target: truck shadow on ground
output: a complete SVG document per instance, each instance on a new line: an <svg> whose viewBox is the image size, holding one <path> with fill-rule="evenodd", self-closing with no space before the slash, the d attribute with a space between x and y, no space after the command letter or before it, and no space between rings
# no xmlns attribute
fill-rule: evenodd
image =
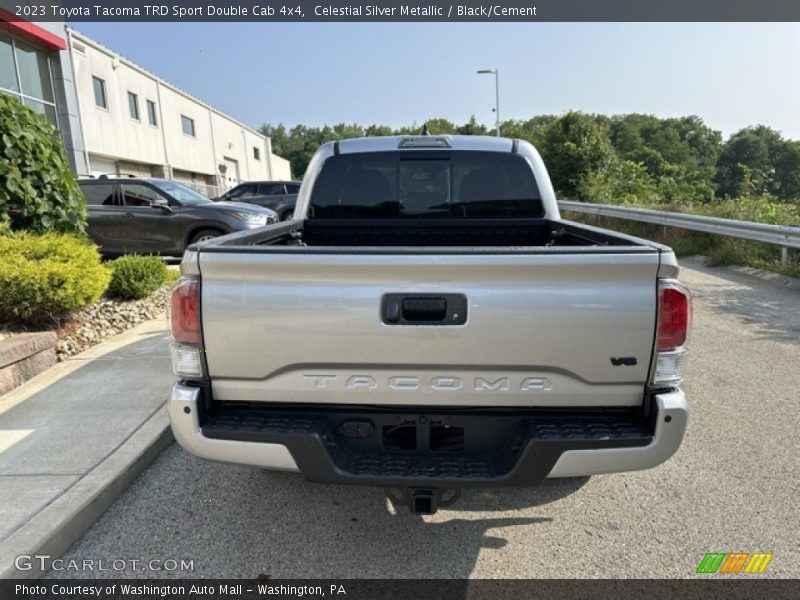
<svg viewBox="0 0 800 600"><path fill-rule="evenodd" d="M71 573L79 577L186 577L259 579L300 578L467 578L473 572L482 550L507 552L512 528L514 543L536 543L538 528L547 526L554 520L536 508L564 498L580 490L589 478L553 480L534 488L465 491L461 499L451 508L440 510L436 515L421 517L403 509L394 510L381 488L312 484L299 475L201 461L173 444L159 458L63 557L78 560L91 556L174 557L193 560L192 570L160 572Z"/></svg>
<svg viewBox="0 0 800 600"><path fill-rule="evenodd" d="M263 472L253 474L252 484L280 493L287 498L280 513L272 512L272 524L279 539L289 535L294 523L303 523L302 534L305 543L283 545L281 558L276 562L266 562L250 577L431 577L470 577L482 549L502 549L509 543L502 530L513 527L530 529L529 536L535 537L535 528L553 522L551 517L532 515L530 509L556 501L578 491L589 479L585 478L546 481L540 487L470 490L465 490L458 502L432 516L413 515L406 506L396 506L385 498L383 489L358 486L333 486L308 483L299 475ZM247 509L257 514L262 508L256 504Z"/></svg>

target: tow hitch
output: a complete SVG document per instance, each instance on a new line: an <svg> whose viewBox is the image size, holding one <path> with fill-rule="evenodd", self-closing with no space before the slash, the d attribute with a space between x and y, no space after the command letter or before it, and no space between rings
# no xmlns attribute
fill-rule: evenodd
<svg viewBox="0 0 800 600"><path fill-rule="evenodd" d="M453 489L401 488L386 488L385 493L395 506L401 506L408 507L411 513L417 515L431 515L436 513L439 507L447 507L456 502L461 495L461 490Z"/></svg>

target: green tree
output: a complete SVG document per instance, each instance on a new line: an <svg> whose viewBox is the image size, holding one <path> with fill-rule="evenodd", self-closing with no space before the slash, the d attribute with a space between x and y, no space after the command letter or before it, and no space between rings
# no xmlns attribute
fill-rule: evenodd
<svg viewBox="0 0 800 600"><path fill-rule="evenodd" d="M581 192L584 197L596 203L615 204L653 204L663 201L663 196L657 182L650 176L643 164L625 160L615 160L606 169L592 171L586 175L581 185Z"/></svg>
<svg viewBox="0 0 800 600"><path fill-rule="evenodd" d="M0 191L0 222L9 222L12 229L23 229L41 233L49 231L81 233L85 231L87 212L85 199L78 185L76 175L69 165L64 148L57 131L46 119L10 96L0 94Z"/></svg>
<svg viewBox="0 0 800 600"><path fill-rule="evenodd" d="M707 127L699 117L694 116L671 119L661 119L652 115L631 114L612 117L610 128L610 140L620 158L644 165L650 176L660 181L666 196L673 195L679 188L685 202L710 201L715 193L712 179L716 171L716 164L721 148L721 133Z"/></svg>
<svg viewBox="0 0 800 600"><path fill-rule="evenodd" d="M456 128L455 129L454 133L461 135L487 135L489 132L486 127L478 123L474 115L473 114L468 122L463 125Z"/></svg>
<svg viewBox="0 0 800 600"><path fill-rule="evenodd" d="M760 125L743 129L733 134L725 144L719 158L717 165L716 179L719 195L731 197L745 196L749 197L769 193L783 198L780 187L781 174L776 177L776 164L786 144L779 133L768 127Z"/></svg>
<svg viewBox="0 0 800 600"><path fill-rule="evenodd" d="M723 145L721 133L712 129L696 116L663 119L652 115L630 114L611 117L574 112L561 115L538 115L526 120L508 120L500 124L503 136L529 141L539 150L548 166L557 194L561 197L595 201L678 205L688 208L708 203L719 197L762 197L766 194L784 200L798 199L800 195L800 142L785 140L776 132L763 126L749 128L736 133ZM293 172L302 174L314 152L324 142L351 137L419 134L422 126L414 123L397 128L376 124L365 127L355 124L312 127L301 125L288 129L282 125L264 125L261 131L272 137L273 151L291 161ZM478 123L474 116L466 123L458 124L441 117L425 120L431 134L491 135L494 131Z"/></svg>
<svg viewBox="0 0 800 600"><path fill-rule="evenodd" d="M539 149L548 167L551 179L558 194L565 198L580 199L583 183L589 175L595 172L603 172L611 166L616 157L614 150L610 143L607 126L599 124L593 116L571 110L561 117L551 122L544 131Z"/></svg>
<svg viewBox="0 0 800 600"><path fill-rule="evenodd" d="M391 127L384 125L373 124L367 127L364 132L366 136L370 137L391 136L393 133Z"/></svg>
<svg viewBox="0 0 800 600"><path fill-rule="evenodd" d="M776 187L776 194L781 198L785 200L794 199L800 199L800 141L791 141L787 140L782 143L780 148L773 159L775 172L774 180Z"/></svg>

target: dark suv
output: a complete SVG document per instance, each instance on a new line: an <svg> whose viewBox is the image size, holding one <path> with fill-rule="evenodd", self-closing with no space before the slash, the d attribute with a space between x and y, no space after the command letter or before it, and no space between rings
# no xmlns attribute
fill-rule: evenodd
<svg viewBox="0 0 800 600"><path fill-rule="evenodd" d="M213 201L233 201L249 203L268 208L276 212L281 220L286 220L292 218L298 191L301 184L295 181L254 181L240 184Z"/></svg>
<svg viewBox="0 0 800 600"><path fill-rule="evenodd" d="M278 221L276 213L268 209L249 204L229 202L212 202L205 197L184 185L172 180L141 178L103 178L79 180L88 205L88 233L105 255L117 255L126 253L159 254L171 256L181 256L188 245L232 232L255 228Z"/></svg>

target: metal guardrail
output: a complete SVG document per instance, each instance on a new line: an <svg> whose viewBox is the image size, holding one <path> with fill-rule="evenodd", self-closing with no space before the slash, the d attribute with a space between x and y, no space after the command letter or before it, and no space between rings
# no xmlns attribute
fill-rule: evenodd
<svg viewBox="0 0 800 600"><path fill-rule="evenodd" d="M788 258L788 248L800 249L800 227L767 224L705 216L613 205L598 204L570 201L558 201L559 206L562 210L656 224L668 227L685 229L761 242L775 244L783 247L782 257L785 262Z"/></svg>

